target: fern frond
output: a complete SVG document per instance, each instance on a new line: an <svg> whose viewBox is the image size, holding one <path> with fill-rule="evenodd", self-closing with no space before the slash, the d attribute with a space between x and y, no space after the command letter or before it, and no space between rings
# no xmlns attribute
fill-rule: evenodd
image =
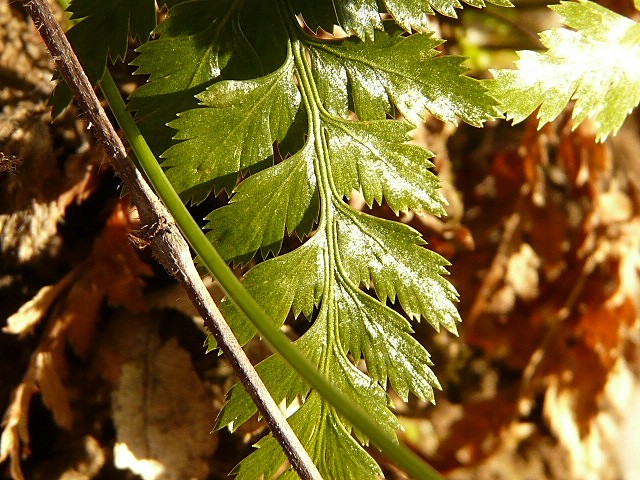
<svg viewBox="0 0 640 480"><path fill-rule="evenodd" d="M219 60L240 55L232 48L210 45L211 33L222 26L219 10L188 21L212 0L197 0L176 6L158 29L159 39L142 48L138 63L143 72L151 73L151 81L132 96L143 122L169 118L170 109L160 105L163 98L200 85L199 104L177 112L187 102L172 105L179 118L168 124L178 132L163 155L169 178L184 197L198 202L223 188L232 194L229 204L207 215L208 237L227 261L246 265L259 251L264 260L246 273L243 285L279 328L290 314L306 317L311 327L295 341L301 352L363 411L371 413L392 440L400 425L389 408L388 385L405 400L410 393L433 402L437 382L427 350L413 338L411 322L423 319L437 329L441 327L455 333L459 316L455 307L456 291L445 278L448 262L428 248L418 232L400 222L384 220L353 209L346 201L356 189L369 205L386 203L394 210L443 215L445 202L430 164L431 153L409 143L412 123L387 119L397 111L415 125L429 112L441 119L480 125L498 113L482 82L464 76L463 58L439 56L435 48L442 42L426 32L405 37L399 28L381 22L377 2L333 2L342 27L364 39L323 40L308 35L295 14L301 10L307 23L313 18L305 9L313 10L323 22L334 22L323 2L280 2L267 21L279 53L271 53L269 67L233 72ZM278 356L271 356L256 367L276 402L301 404L289 420L325 478L376 478L382 472L363 448L369 440L342 417ZM219 67L208 77L193 67L162 77L152 59L172 46L190 45L190 54L217 55ZM236 469L240 479L271 478L286 460L283 453L269 436ZM235 385L218 420L218 427L237 427L257 412L242 385ZM258 331L228 298L220 307L241 344L250 341ZM246 11L257 4L248 0L228 14L228 23L246 33ZM303 244L280 256L284 236L296 233ZM255 52L264 47L255 37L247 38ZM286 468L279 478L290 478L295 474ZM386 7L400 8L397 0Z"/></svg>

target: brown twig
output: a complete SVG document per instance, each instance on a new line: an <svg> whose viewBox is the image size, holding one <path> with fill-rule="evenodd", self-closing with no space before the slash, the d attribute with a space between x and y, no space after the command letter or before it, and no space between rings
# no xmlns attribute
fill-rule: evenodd
<svg viewBox="0 0 640 480"><path fill-rule="evenodd" d="M123 145L101 106L89 81L46 0L22 0L53 57L63 77L69 86L92 132L112 159L116 171L126 186L138 211L143 225L155 226L149 239L155 256L165 269L181 283L223 352L231 363L237 375L269 426L274 436L283 448L290 462L302 479L321 479L320 474L269 393L223 318L202 281L193 263L190 249L167 210L128 159Z"/></svg>

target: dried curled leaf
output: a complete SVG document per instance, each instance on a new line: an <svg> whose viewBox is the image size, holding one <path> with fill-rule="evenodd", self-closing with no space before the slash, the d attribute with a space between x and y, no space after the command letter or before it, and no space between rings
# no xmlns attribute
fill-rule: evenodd
<svg viewBox="0 0 640 480"><path fill-rule="evenodd" d="M180 480L184 478L207 479L210 475L210 459L217 447L218 437L210 432L213 396L194 369L189 352L173 336L165 340L160 332L166 335L166 329L161 329L169 315L156 310L151 313L135 313L120 311L111 319L98 344L96 358L100 374L111 384L111 401L116 438L113 453L116 467L133 472L146 480ZM185 403L185 392L189 393Z"/></svg>

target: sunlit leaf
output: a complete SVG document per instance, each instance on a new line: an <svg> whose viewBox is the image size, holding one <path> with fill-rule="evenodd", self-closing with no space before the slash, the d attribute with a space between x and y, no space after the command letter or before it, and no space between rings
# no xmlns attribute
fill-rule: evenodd
<svg viewBox="0 0 640 480"><path fill-rule="evenodd" d="M516 62L517 70L499 70L493 72L496 78L490 90L496 98L500 98L507 117L517 123L523 120L539 108L537 115L541 126L555 119L564 109L570 101L575 100L573 111L574 127L589 117L595 122L598 140L604 140L610 133L616 133L629 113L640 101L640 25L595 3L585 2L564 2L550 7L563 17L563 21L568 28L558 28L541 33L540 38L548 50L542 53L527 51L518 52L520 59Z"/></svg>
<svg viewBox="0 0 640 480"><path fill-rule="evenodd" d="M293 63L290 59L274 73L257 79L240 81L225 81L216 83L197 96L204 107L183 112L178 119L169 124L179 131L173 139L186 140L173 146L163 154L165 167L173 167L168 170L168 176L179 193L187 192L196 203L204 200L212 188L232 190L240 173L249 168L260 169L273 162L273 142L283 140L294 121L300 101L300 96L293 79Z"/></svg>
<svg viewBox="0 0 640 480"><path fill-rule="evenodd" d="M141 53L131 64L138 66L137 74L149 75L149 82L134 92L127 108L137 112L137 122L155 153L159 155L172 144L171 139L175 131L165 125L176 118L176 114L196 107L199 101L194 97L214 82L227 78L234 79L249 79L265 75L275 70L284 60L286 53L283 41L277 30L268 28L277 18L271 5L257 0L192 0L180 4L170 10L165 20L154 31L158 38L143 45L137 50Z"/></svg>
<svg viewBox="0 0 640 480"><path fill-rule="evenodd" d="M484 85L477 80L464 76L463 58L452 56L439 56L435 48L443 42L434 38L428 33L402 36L400 30L390 27L385 31L376 31L374 42L365 42L352 38L335 42L311 42L310 48L315 68L314 73L323 102L328 112L345 118L350 110L354 111L360 120L384 119L394 112L394 107L412 123L417 124L423 119L427 111L445 121L455 122L460 118L470 124L478 126L496 115L495 102L487 93Z"/></svg>

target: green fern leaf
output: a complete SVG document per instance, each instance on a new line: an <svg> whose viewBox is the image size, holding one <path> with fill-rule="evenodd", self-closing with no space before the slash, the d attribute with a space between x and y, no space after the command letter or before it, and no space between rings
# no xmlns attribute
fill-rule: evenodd
<svg viewBox="0 0 640 480"><path fill-rule="evenodd" d="M307 144L301 151L270 169L251 176L239 185L229 205L213 211L207 218L208 236L224 259L243 264L247 263L259 248L264 258L270 253L278 255L286 231L290 234L297 232L300 238L310 232L317 217L319 206L316 180L313 172L314 156L313 145ZM236 220L240 218L247 219L240 224Z"/></svg>
<svg viewBox="0 0 640 480"><path fill-rule="evenodd" d="M333 409L327 406L317 394L312 394L301 408L289 418L289 422L309 452L311 457L318 460L318 468L323 478L350 479L366 479L381 478L382 472L373 459L358 445ZM285 455L273 437L267 436L256 444L258 450L239 464L234 471L240 480L253 480L257 478L272 478L285 462ZM299 478L292 469L288 468L276 478L280 480ZM340 452L339 456L331 452Z"/></svg>
<svg viewBox="0 0 640 480"><path fill-rule="evenodd" d="M451 122L461 119L478 126L497 112L482 83L464 76L461 57L438 57L435 47L441 42L424 33L403 38L399 29L376 30L377 23L360 22L362 30L351 30L369 41L352 38L339 41L322 41L303 32L292 7L281 1L271 28L280 28L286 53L277 68L250 78L220 78L198 95L201 105L183 112L169 125L177 130L176 143L164 153L167 174L183 195L200 202L213 189L226 188L232 195L229 204L208 214L208 237L226 260L245 265L259 250L264 260L246 273L243 285L280 328L290 314L306 319L310 328L295 341L301 352L360 408L374 416L392 439L399 424L389 408L387 384L405 400L410 393L432 401L438 384L427 351L412 336L411 321L425 320L435 327L455 332L459 317L454 305L457 294L445 278L447 261L427 249L419 233L402 223L377 218L355 210L344 201L358 189L369 205L386 203L396 212L408 210L442 215L444 203L437 178L430 171L432 153L407 143L412 124L385 118L396 109L415 124L428 111ZM377 478L382 472L363 448L369 440L343 419L276 355L257 365L257 370L276 401L300 405L289 421L326 478ZM284 454L270 436L260 441L257 450L238 465L236 472L242 479L271 478L285 462ZM236 428L257 412L242 384L232 388L216 425ZM220 310L243 345L254 337L257 331L232 302L225 298ZM279 256L284 236L295 233L303 242L301 246ZM322 3L298 2L299 8L316 9L318 21L330 22ZM337 3L337 14L351 5L356 13L373 7L366 1ZM149 62L153 43L142 53L140 63ZM295 478L295 473L288 469L279 478ZM146 89L164 80L152 78ZM170 14L167 21L176 21L177 14ZM216 346L209 338L209 350Z"/></svg>
<svg viewBox="0 0 640 480"><path fill-rule="evenodd" d="M383 305L351 284L344 282L340 285L341 311L343 320L340 330L341 342L346 350L350 352L357 363L362 356L366 357L369 376L385 387L388 381L401 398L406 401L410 392L414 392L417 397L434 401L433 388L440 386L429 366L432 364L426 351L411 335L412 331L410 325L403 316Z"/></svg>
<svg viewBox="0 0 640 480"><path fill-rule="evenodd" d="M314 308L318 306L323 295L324 279L324 262L327 252L326 239L318 234L294 251L258 264L245 275L244 286L248 291L270 316L276 326L283 326L290 309L297 318L302 312L306 318L311 318ZM248 342L256 333L255 329L232 303L226 299L221 303L221 311L241 344Z"/></svg>
<svg viewBox="0 0 640 480"><path fill-rule="evenodd" d="M197 96L203 106L208 107L186 111L180 115L180 119L171 122L170 126L178 130L174 140L187 140L171 147L163 156L168 159L163 165L169 167L168 176L178 193L188 193L196 204L208 196L212 186L218 190L225 187L230 192L235 185L239 173L252 167L259 169L260 165L273 164L273 142L283 140L294 121L299 106L300 96L293 79L293 62L290 57L280 68L273 73L255 80L218 82Z"/></svg>
<svg viewBox="0 0 640 480"><path fill-rule="evenodd" d="M254 0L195 0L181 3L169 11L166 19L154 32L158 38L143 45L138 49L140 55L131 63L139 67L136 73L150 75L149 82L135 91L128 106L129 110L137 112L138 125L145 137L149 139L152 150L159 155L171 145L175 130L166 126L179 113L196 107L198 102L195 96L213 83L226 78L249 79L262 76L273 71L282 64L286 55L285 44L279 29L266 29L265 25L277 24L279 20L271 4Z"/></svg>
<svg viewBox="0 0 640 480"><path fill-rule="evenodd" d="M127 50L129 34L145 42L156 24L155 0L132 1L128 0L73 0L70 4L68 11L72 12L71 20L80 20L66 33L91 83L95 85L103 76L108 56L115 62L117 59L124 60ZM55 116L63 110L72 100L72 94L64 82L60 81L56 87L51 99Z"/></svg>
<svg viewBox="0 0 640 480"><path fill-rule="evenodd" d="M296 398L305 398L304 404L289 418L290 424L317 465L324 478L378 478L381 474L380 469L351 436L351 427L345 423L325 401L297 378L294 372L277 357L271 357L256 367L276 401L286 400L288 405ZM373 381L346 359L339 343L329 341L330 334L326 328L327 322L326 315L333 316L332 309L323 309L308 332L295 343L315 363L322 365L321 370L336 386L372 415L391 438L395 438L395 431L400 425L387 406L387 395L377 382ZM285 455L270 436L257 444L260 448L237 466L239 478L253 479L261 477L270 478L285 462ZM230 425L236 426L255 414L256 409L242 388L235 386L229 396L229 400L218 421L219 427ZM356 430L355 435L363 443L367 443L366 437ZM332 345L326 349L319 349L317 345Z"/></svg>
<svg viewBox="0 0 640 480"><path fill-rule="evenodd" d="M456 0L430 0L426 2L423 0L382 0L387 9L393 16L396 22L406 30L409 31L413 28L419 31L428 28L427 19L425 13L432 14L434 10L437 12L450 17L457 17L456 9L462 8L462 4ZM468 5L480 8L486 5L483 0L461 0ZM489 2L500 6L509 7L513 4L508 0L489 0ZM425 3L428 3L425 10Z"/></svg>
<svg viewBox="0 0 640 480"><path fill-rule="evenodd" d="M325 368L323 372L336 384L335 370L350 371L354 366L345 362L347 351L357 360L364 356L369 374L374 384L381 386L389 382L403 399L411 392L421 398L433 400L433 388L439 386L430 368L429 356L425 349L410 336L411 329L406 319L390 308L358 288L359 280L368 285L373 281L378 298L399 298L405 310L419 316L421 311L427 311L429 320L437 326L442 322L446 327L455 330L456 311L451 302L456 292L442 277L444 260L414 243L414 253L407 243L419 241L419 235L408 227L367 216L336 202L333 208L346 210L345 215L335 215L334 224L335 239L339 239L339 252L335 258L345 264L328 271L327 231L319 230L310 241L292 252L261 263L246 275L245 286L278 325L282 325L289 311L311 318L315 307L320 309L310 330L297 341L298 346L314 363ZM306 398L310 391L278 357L272 357L258 366L258 371L276 401L290 403L296 398ZM240 424L255 413L255 407L240 384L232 390L218 423L219 427ZM339 385L343 391L354 390L353 395L362 407L375 414L376 419L390 415L382 396L374 406L368 402L372 397L371 385L365 389L357 377ZM255 330L230 301L222 303L222 312L241 342L246 342L255 334ZM359 470L349 467L350 475L343 477L340 469L325 473L328 478L358 478ZM259 450L256 457L245 460L251 465L264 466L262 456L267 454ZM332 453L353 449L351 437L341 439L340 448ZM407 257L397 263L393 246L398 246ZM321 466L326 459L324 453L313 456ZM318 439L307 439L305 445L313 451L312 445ZM307 411L305 402L298 415ZM398 278L403 272L408 278Z"/></svg>
<svg viewBox="0 0 640 480"><path fill-rule="evenodd" d="M434 10L450 17L457 17L456 10L462 8L462 4L457 0L383 0L379 2L375 0L345 0L341 1L321 0L295 0L294 5L295 10L301 13L305 21L314 30L320 27L326 31L332 33L334 25L341 27L348 35L355 35L364 40L373 40L374 31L382 28L379 12L381 6L392 15L398 25L407 31L415 30L420 31L428 29L428 15L433 14ZM462 0L467 4L477 7L484 7L486 3L482 0ZM503 6L513 6L508 0L488 0L492 3Z"/></svg>
<svg viewBox="0 0 640 480"><path fill-rule="evenodd" d="M314 29L320 27L331 34L334 25L339 26L349 35L356 35L363 39L372 39L375 29L383 28L376 0L349 0L336 2L327 0L294 0L294 8L301 13L306 22Z"/></svg>
<svg viewBox="0 0 640 480"><path fill-rule="evenodd" d="M353 110L360 120L370 120L383 119L393 112L393 106L412 123L417 124L423 119L426 111L445 121L455 122L459 117L469 124L480 126L486 119L496 115L495 101L487 95L486 88L479 82L462 75L466 69L462 66L463 58L452 56L439 56L435 48L443 42L427 34L415 34L408 37L402 36L402 31L389 26L386 31L375 31L375 42L364 42L351 38L338 42L311 42L311 53L315 66L314 74L324 105L331 114L347 118L349 110ZM471 103L467 99L471 96L475 97Z"/></svg>
<svg viewBox="0 0 640 480"><path fill-rule="evenodd" d="M361 191L367 204L371 206L375 203L382 204L383 197L395 212L412 210L416 212L426 211L439 215L445 213L442 207L443 199L438 191L439 182L436 176L428 170L434 165L428 160L433 154L419 147L404 143L412 126L400 121L387 121L353 122L327 118L326 129L334 184L338 192L349 198L354 190Z"/></svg>
<svg viewBox="0 0 640 480"><path fill-rule="evenodd" d="M361 283L366 287L372 282L378 298L383 301L387 299L394 301L397 297L404 311L412 318L425 317L434 328L439 329L440 324L453 333L456 333L456 323L459 319L457 311L451 302L456 298L455 290L441 275L446 274L446 260L421 246L424 242L418 232L400 223L381 219L358 212L342 205L336 204L335 222L338 252L347 278L356 284Z"/></svg>
<svg viewBox="0 0 640 480"><path fill-rule="evenodd" d="M548 50L543 53L527 51L518 52L520 59L516 62L517 70L499 70L493 72L496 78L491 88L492 95L501 99L508 118L517 123L523 120L539 107L538 115L540 126L555 119L571 100L575 100L573 114L574 128L587 118L593 119L597 130L597 138L601 141L619 129L627 115L640 101L640 25L595 3L585 2L565 2L549 7L562 16L565 24L573 30L558 28L541 33L540 38Z"/></svg>

